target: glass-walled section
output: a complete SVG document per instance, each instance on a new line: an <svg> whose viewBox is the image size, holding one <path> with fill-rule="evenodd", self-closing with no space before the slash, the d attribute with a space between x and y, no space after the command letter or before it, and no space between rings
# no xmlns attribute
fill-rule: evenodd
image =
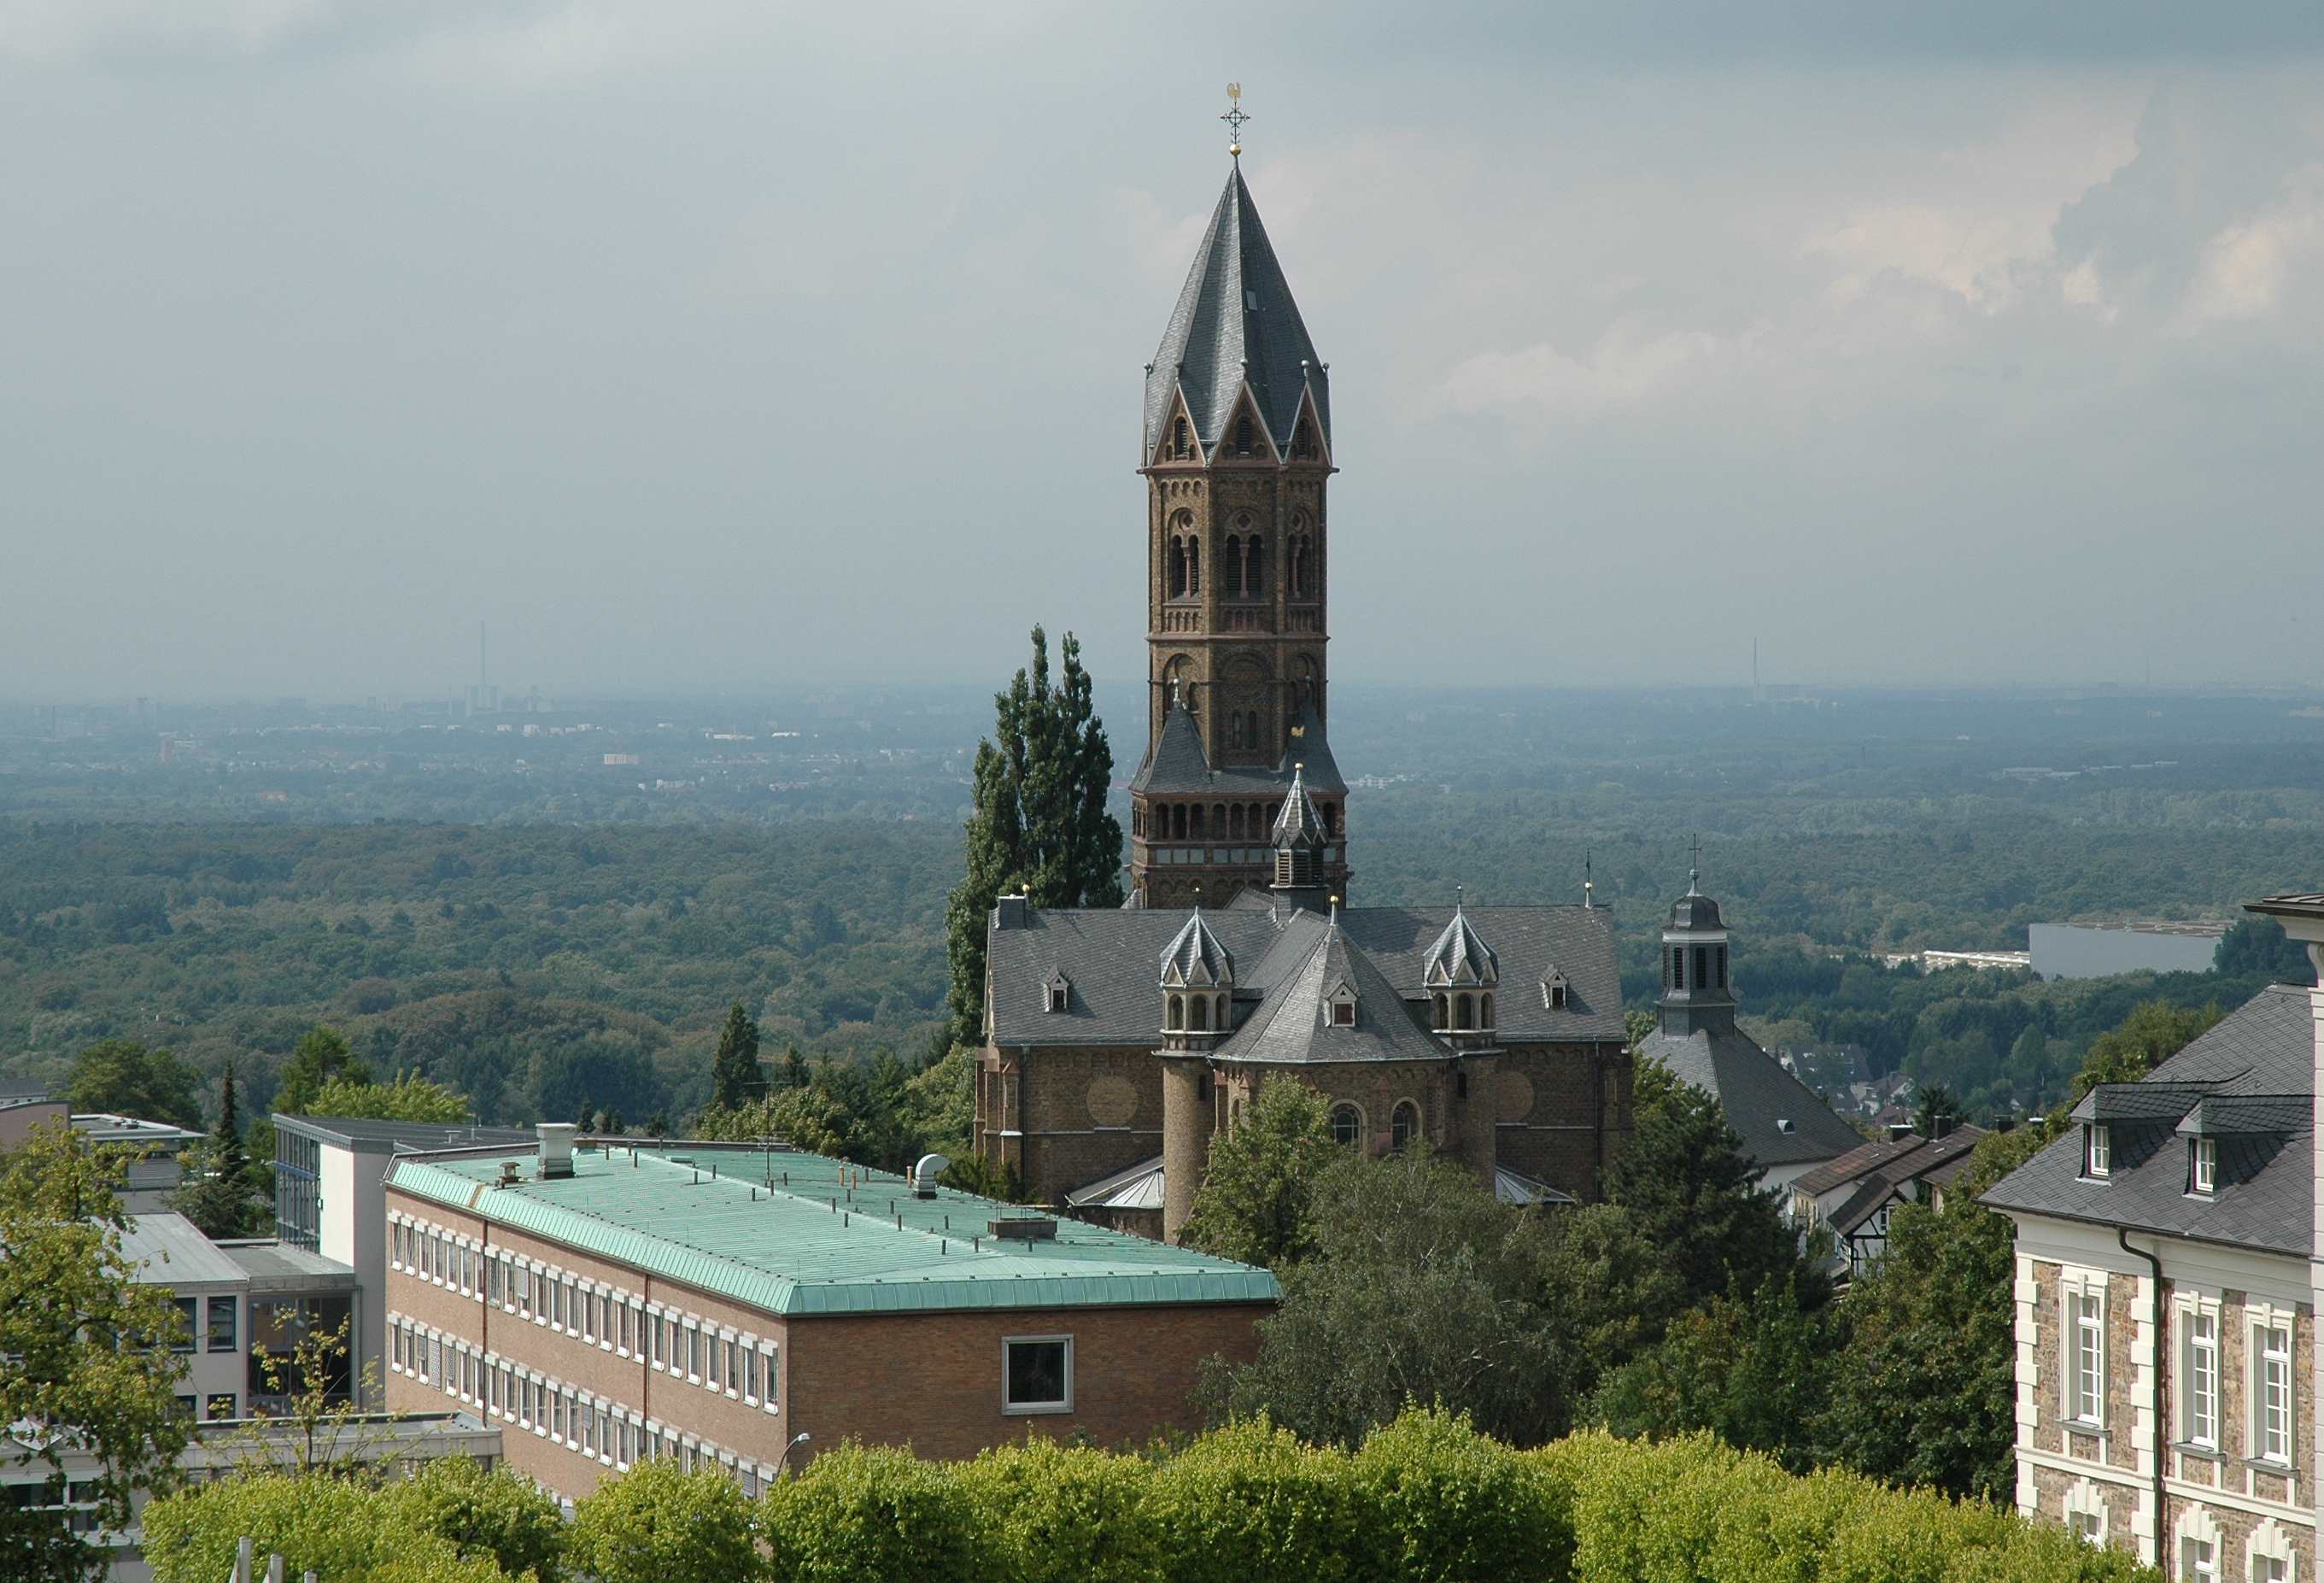
<svg viewBox="0 0 2324 1583"><path fill-rule="evenodd" d="M276 1236L283 1244L313 1252L319 1252L319 1143L278 1126L275 1169Z"/></svg>

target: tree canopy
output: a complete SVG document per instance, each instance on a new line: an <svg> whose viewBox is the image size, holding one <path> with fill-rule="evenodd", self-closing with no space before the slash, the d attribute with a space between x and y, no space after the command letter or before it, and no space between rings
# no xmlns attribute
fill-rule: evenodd
<svg viewBox="0 0 2324 1583"><path fill-rule="evenodd" d="M1331 1132L1329 1099L1293 1077L1278 1074L1267 1079L1234 1126L1211 1137L1206 1171L1180 1237L1184 1245L1247 1264L1271 1266L1296 1264L1313 1251L1316 1232L1315 1198L1327 1168L1341 1156Z"/></svg>
<svg viewBox="0 0 2324 1583"><path fill-rule="evenodd" d="M185 1323L167 1288L140 1282L123 1246L129 1222L120 1200L127 1154L92 1146L83 1134L59 1122L36 1125L23 1145L0 1158L0 1425L27 1425L27 1431L0 1441L0 1466L40 1468L50 1504L63 1506L66 1448L89 1452L98 1469L73 1478L106 1528L128 1527L134 1492L170 1487L189 1432L175 1399L185 1364L174 1347ZM90 1580L106 1575L110 1557L72 1531L69 1512L0 1502L0 1575L28 1579Z"/></svg>
<svg viewBox="0 0 2324 1583"><path fill-rule="evenodd" d="M189 1176L175 1197L176 1208L209 1237L222 1239L263 1236L270 1232L274 1218L271 1196L260 1173L254 1170L242 1135L234 1065L229 1061L223 1079L219 1116L203 1148L189 1162Z"/></svg>
<svg viewBox="0 0 2324 1583"><path fill-rule="evenodd" d="M199 1071L178 1059L168 1048L153 1049L123 1039L106 1039L83 1051L74 1065L69 1093L71 1110L81 1113L104 1112L199 1130L203 1124Z"/></svg>
<svg viewBox="0 0 2324 1583"><path fill-rule="evenodd" d="M1091 680L1081 665L1079 641L1069 632L1061 643L1062 677L1051 683L1046 634L1038 625L1031 633L1034 653L1030 672L1020 669L1009 689L996 695L995 737L980 740L975 758L973 808L964 835L966 874L948 902L946 925L953 1042L973 1046L981 1039L988 917L999 896L1020 891L1039 908L1108 908L1120 905L1121 828L1107 808L1113 763L1102 721L1093 711Z"/></svg>
<svg viewBox="0 0 2324 1583"><path fill-rule="evenodd" d="M729 1009L713 1057L711 1105L724 1108L738 1107L765 1091L766 1086L759 1063L760 1028L737 1001Z"/></svg>

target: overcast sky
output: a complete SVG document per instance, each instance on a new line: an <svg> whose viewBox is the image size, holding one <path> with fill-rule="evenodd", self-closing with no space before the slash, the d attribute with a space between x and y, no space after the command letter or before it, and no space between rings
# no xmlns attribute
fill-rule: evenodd
<svg viewBox="0 0 2324 1583"><path fill-rule="evenodd" d="M691 0L470 5L307 0L0 0L0 698L435 695L475 679L477 622L491 623L495 683L575 695L856 680L1001 680L1035 621L1076 629L1109 683L1142 674L1141 378L1226 170L1223 82L1245 85L1247 175L1334 386L1334 677L1555 684L1747 680L1755 635L1766 680L1849 684L2324 680L2324 5L1492 5L1480 6L809 5Z"/></svg>

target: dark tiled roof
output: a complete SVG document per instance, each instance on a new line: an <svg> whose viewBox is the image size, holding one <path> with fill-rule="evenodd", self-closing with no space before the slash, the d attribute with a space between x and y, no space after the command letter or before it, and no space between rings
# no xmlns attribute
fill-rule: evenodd
<svg viewBox="0 0 2324 1583"><path fill-rule="evenodd" d="M1977 1143L1987 1134L1983 1129L1964 1125L1934 1141L1914 1134L1901 1139L1867 1143L1795 1179L1793 1189L1817 1196L1854 1183L1850 1196L1825 1217L1827 1225L1842 1236L1853 1233L1886 1201L1913 1197L1912 1183L1922 1180L1947 1184L1964 1169Z"/></svg>
<svg viewBox="0 0 2324 1583"><path fill-rule="evenodd" d="M1456 905L1454 915L1426 954L1424 978L1428 986L1490 986L1498 984L1497 958Z"/></svg>
<svg viewBox="0 0 2324 1583"><path fill-rule="evenodd" d="M2307 1258L2313 1222L2312 1114L2314 1027L2305 986L2270 986L2161 1066L2144 1085L2106 1085L2093 1094L2117 1096L2149 1088L2162 1102L2111 1126L2111 1171L2102 1180L2084 1177L2082 1129L2075 1127L1982 1195L1994 1209L2095 1223ZM2283 1130L2220 1137L2218 1191L2202 1198L2188 1193L2187 1146L2176 1134L2181 1119L2217 1102L2212 1097L2248 1101L2222 1110L2246 1126L2272 1117Z"/></svg>
<svg viewBox="0 0 2324 1583"><path fill-rule="evenodd" d="M1314 348L1238 167L1230 174L1146 381L1145 457L1153 457L1175 391L1182 391L1198 436L1207 449L1217 442L1248 380L1262 420L1280 450L1288 448L1304 392L1311 392L1326 446L1330 436L1328 377Z"/></svg>
<svg viewBox="0 0 2324 1583"><path fill-rule="evenodd" d="M2139 1083L2101 1084L2093 1088L2070 1113L2073 1120L2083 1122L2131 1123L2162 1121L2176 1122L2198 1099L2213 1090L2210 1084L2168 1082L2152 1078Z"/></svg>
<svg viewBox="0 0 2324 1583"><path fill-rule="evenodd" d="M1656 1032L1642 1041L1641 1053L1660 1061L1682 1080L1717 1097L1729 1125L1742 1136L1748 1154L1763 1167L1832 1160L1862 1145L1863 1139L1809 1089L1748 1036L1734 1028L1703 1028L1681 1038Z"/></svg>
<svg viewBox="0 0 2324 1583"><path fill-rule="evenodd" d="M1118 1044L1158 1047L1162 1008L1158 966L1162 953L1192 915L1185 909L1148 910L1033 910L1023 929L992 930L987 935L994 1038L1003 1046ZM1496 1022L1501 1043L1623 1039L1622 1011L1609 910L1559 907L1477 909L1466 917L1496 950L1501 979ZM1325 925L1311 912L1282 913L1256 904L1203 912L1204 922L1235 961L1237 1004L1247 1008L1281 982ZM1422 1000L1424 956L1449 921L1452 909L1342 909L1340 927L1407 1001ZM1570 982L1566 1006L1545 1007L1537 984L1554 967ZM1045 985L1060 970L1074 986L1066 1013L1047 1014Z"/></svg>
<svg viewBox="0 0 2324 1583"><path fill-rule="evenodd" d="M1197 726L1183 703L1174 698L1167 706L1161 733L1130 783L1131 792L1147 795L1282 797L1298 772L1310 793L1343 797L1348 790L1330 750L1322 723L1305 708L1294 726L1304 734L1294 738L1281 762L1272 770L1248 766L1214 768L1209 764Z"/></svg>
<svg viewBox="0 0 2324 1583"><path fill-rule="evenodd" d="M1335 925L1310 943L1281 986L1265 997L1239 1030L1215 1051L1217 1060L1286 1064L1437 1060L1451 1056L1452 1048L1416 1025L1398 991L1363 951L1351 944ZM1332 1021L1328 1005L1342 991L1352 991L1357 1002L1353 1024L1342 1027Z"/></svg>
<svg viewBox="0 0 2324 1583"><path fill-rule="evenodd" d="M1181 987L1193 986L1209 987L1233 984L1234 957L1204 921L1199 906L1163 952L1158 964L1157 983Z"/></svg>
<svg viewBox="0 0 2324 1583"><path fill-rule="evenodd" d="M1296 765L1284 802L1270 834L1271 844L1279 850L1287 847L1310 847L1319 846L1326 839L1323 823L1305 782L1304 765Z"/></svg>

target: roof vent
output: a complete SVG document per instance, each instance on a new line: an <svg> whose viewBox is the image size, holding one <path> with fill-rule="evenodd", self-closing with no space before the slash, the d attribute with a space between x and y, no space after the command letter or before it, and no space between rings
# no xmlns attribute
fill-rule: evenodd
<svg viewBox="0 0 2324 1583"><path fill-rule="evenodd" d="M950 1160L942 1154L931 1153L924 1155L916 1162L912 1171L912 1180L916 1198L933 1200L936 1195L937 1178L951 1165Z"/></svg>
<svg viewBox="0 0 2324 1583"><path fill-rule="evenodd" d="M1788 1134L1796 1132L1796 1125L1794 1120L1790 1118L1778 1118L1776 1122L1778 1133Z"/></svg>
<svg viewBox="0 0 2324 1583"><path fill-rule="evenodd" d="M1005 1217L988 1221L988 1234L993 1237L1025 1240L1052 1240L1056 1237L1057 1224L1053 1217Z"/></svg>
<svg viewBox="0 0 2324 1583"><path fill-rule="evenodd" d="M501 1162L499 1180L496 1185L503 1188L517 1185L519 1179L519 1165L515 1160L505 1160Z"/></svg>
<svg viewBox="0 0 2324 1583"><path fill-rule="evenodd" d="M540 1176L543 1180L567 1179L573 1177L573 1143L578 1129L575 1124L540 1124L536 1130L539 1140Z"/></svg>

